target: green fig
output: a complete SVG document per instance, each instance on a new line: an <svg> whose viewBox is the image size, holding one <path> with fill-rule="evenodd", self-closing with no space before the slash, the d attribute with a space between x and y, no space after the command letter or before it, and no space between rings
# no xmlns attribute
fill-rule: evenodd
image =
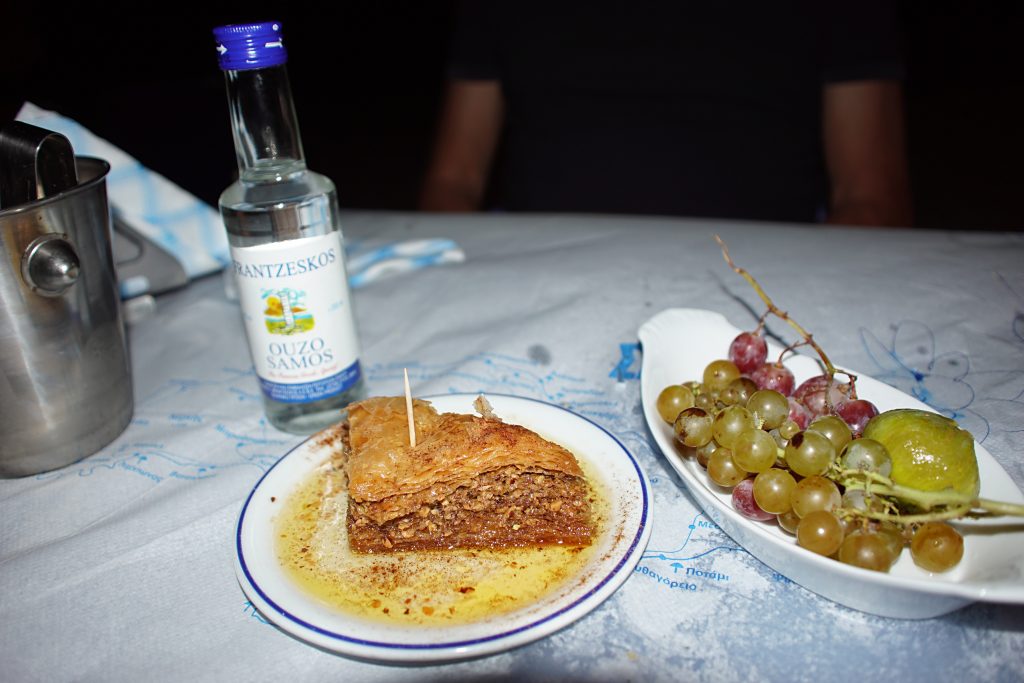
<svg viewBox="0 0 1024 683"><path fill-rule="evenodd" d="M921 491L934 492L950 489L968 498L976 498L980 489L979 473L972 435L951 419L938 414L916 409L897 409L884 412L871 419L863 433L863 437L876 440L887 448L892 462L891 480L896 484Z"/></svg>

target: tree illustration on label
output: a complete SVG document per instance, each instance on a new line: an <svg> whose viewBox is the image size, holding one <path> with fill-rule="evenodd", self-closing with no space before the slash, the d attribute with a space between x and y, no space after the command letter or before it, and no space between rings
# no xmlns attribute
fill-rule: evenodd
<svg viewBox="0 0 1024 683"><path fill-rule="evenodd" d="M302 290L295 290L288 288L262 290L261 296L266 302L264 313L266 327L269 333L283 335L300 334L314 329L314 317L305 306L306 292Z"/></svg>

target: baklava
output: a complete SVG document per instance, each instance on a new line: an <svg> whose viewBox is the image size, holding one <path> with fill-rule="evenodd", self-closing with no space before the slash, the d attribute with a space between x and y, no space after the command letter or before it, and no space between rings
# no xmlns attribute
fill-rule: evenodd
<svg viewBox="0 0 1024 683"><path fill-rule="evenodd" d="M405 399L401 397L370 398L349 406L343 445L348 494L347 527L350 548L365 553L458 548L496 548L550 545L589 546L593 532L590 500L591 490L572 452L521 426L506 423L494 415L483 398L475 402L480 415L439 413L426 401L414 400L413 411L417 441L411 448Z"/></svg>

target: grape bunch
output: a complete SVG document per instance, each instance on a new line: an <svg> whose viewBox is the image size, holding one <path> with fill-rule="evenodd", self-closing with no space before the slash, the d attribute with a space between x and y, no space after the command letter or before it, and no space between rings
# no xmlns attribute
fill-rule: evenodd
<svg viewBox="0 0 1024 683"><path fill-rule="evenodd" d="M1024 505L981 498L978 466L972 437L950 418L917 409L896 409L880 413L874 404L857 396L855 375L836 368L812 335L775 304L752 275L734 263L724 242L716 236L727 265L752 286L767 308L754 332L740 332L729 345L727 357L709 362L701 378L663 388L656 401L658 414L672 427L682 455L695 458L716 485L731 490L732 506L751 520L774 521L805 549L864 569L888 572L908 544L913 561L928 572L944 572L958 565L964 554L963 538L947 521L957 519L1024 515ZM769 315L782 320L799 334L800 340L770 362L763 330ZM781 361L798 346L812 347L824 372L795 386L795 376Z"/></svg>
<svg viewBox="0 0 1024 683"><path fill-rule="evenodd" d="M759 324L758 331L739 333L728 347L727 358L714 360L707 365L700 379L664 387L657 399L657 412L672 427L682 454L695 458L714 484L731 490L732 507L747 518L767 522L773 520L796 539L798 546L850 565L883 572L888 571L909 543L913 562L930 572L944 572L960 563L964 548L962 536L945 521L923 519L899 499L876 493L870 483L873 478L886 482L892 471L892 459L885 444L862 434L879 411L873 403L857 397L853 375L847 383L838 380L830 363L829 371L796 385L792 372L780 361L768 361L766 343Z"/></svg>

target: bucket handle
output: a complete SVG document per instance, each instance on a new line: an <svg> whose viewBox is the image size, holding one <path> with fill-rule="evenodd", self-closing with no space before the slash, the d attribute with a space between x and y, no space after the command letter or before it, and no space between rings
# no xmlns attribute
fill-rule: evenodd
<svg viewBox="0 0 1024 683"><path fill-rule="evenodd" d="M0 129L0 208L8 208L38 200L64 191L77 185L77 174L72 146L66 137L58 133L19 121L12 121Z"/></svg>

